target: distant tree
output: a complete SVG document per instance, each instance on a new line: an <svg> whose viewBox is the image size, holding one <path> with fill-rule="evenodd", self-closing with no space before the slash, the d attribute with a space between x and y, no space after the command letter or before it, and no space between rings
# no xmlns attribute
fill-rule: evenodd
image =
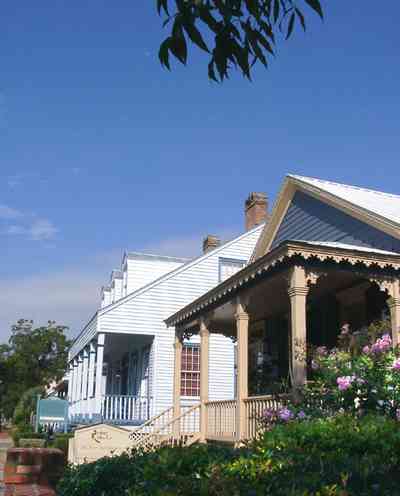
<svg viewBox="0 0 400 496"><path fill-rule="evenodd" d="M190 41L202 50L209 54L208 75L211 80L222 81L228 77L232 68L239 69L246 78L251 79L251 70L254 64L260 63L267 67L269 56L274 55L277 35L281 34L288 40L298 25L306 31L306 16L311 8L322 20L323 12L320 0L157 0L157 11L165 17L164 26L171 25L170 35L162 42L159 52L159 58L163 66L170 69L170 53L183 64L187 63L188 51L187 41Z"/></svg>
<svg viewBox="0 0 400 496"><path fill-rule="evenodd" d="M32 320L20 319L12 328L12 332L8 345L0 345L0 380L2 384L1 408L6 417L11 417L18 402L23 394L28 390L35 387L44 387L54 380L60 380L66 371L68 350L70 343L65 334L67 327L58 325L53 321L49 321L47 326L35 328Z"/></svg>

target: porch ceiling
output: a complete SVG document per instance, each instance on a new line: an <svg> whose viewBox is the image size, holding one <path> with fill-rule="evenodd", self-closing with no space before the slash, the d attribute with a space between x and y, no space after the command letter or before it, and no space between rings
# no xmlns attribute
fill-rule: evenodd
<svg viewBox="0 0 400 496"><path fill-rule="evenodd" d="M116 334L107 334L105 344L105 352L106 358L118 359L128 351L132 351L137 348L145 346L152 343L153 336L143 335L121 334Z"/></svg>
<svg viewBox="0 0 400 496"><path fill-rule="evenodd" d="M246 294L252 296L248 299L249 311L255 319L269 313L275 313L287 305L287 281L283 274L294 265L302 265L312 270L312 266L326 267L330 274L336 271L336 276L329 277L329 286L338 288L354 283L354 271L361 277L363 272L371 274L385 274L398 277L400 273L400 255L388 252L366 250L362 247L352 247L297 241L286 241L270 252L234 275L173 315L165 321L168 326L190 327L198 324L197 319L201 316L212 315L210 327L217 328L222 331L230 330L232 326L236 297ZM325 290L323 278L314 293ZM314 297L312 291L309 297Z"/></svg>

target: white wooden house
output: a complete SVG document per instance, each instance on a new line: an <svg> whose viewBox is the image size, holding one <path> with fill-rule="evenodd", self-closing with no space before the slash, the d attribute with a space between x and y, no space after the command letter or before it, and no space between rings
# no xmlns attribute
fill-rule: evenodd
<svg viewBox="0 0 400 496"><path fill-rule="evenodd" d="M244 267L249 261L265 223L267 202L265 195L253 193L246 202L246 232L234 239L221 245L217 237L209 236L204 240L203 255L193 260L138 253L126 253L123 258L121 268L112 272L109 286L102 288L101 305L73 342L69 355L69 389L68 393L70 421L77 424L98 422L113 423L119 425L138 425L171 407L173 402L174 362L174 329L168 328L164 322L166 318L206 292ZM235 378L234 367L234 343L228 338L217 334L211 338L210 375L210 398L221 399L230 399L234 397ZM195 336L185 340L182 355L181 387L182 405L189 405L199 401L200 390L199 337Z"/></svg>
<svg viewBox="0 0 400 496"><path fill-rule="evenodd" d="M270 217L263 227L251 228L260 212L255 207L247 212L248 230L244 235L188 263L98 312L85 331L88 337L78 340L70 356L76 368L83 367L79 356L85 356L84 348L98 343L97 376L102 380L102 343L111 350L115 333L149 346L149 386L153 413L163 412L129 433L122 432L123 448L152 447L164 442L220 441L238 443L256 436L259 431L259 419L265 408L279 408L279 402L269 394L280 380L288 380L294 389L300 388L313 376L309 351L316 346L335 346L341 325L346 324L353 330L358 330L385 316L389 317L393 344L400 346L400 196L316 179L289 175L284 182ZM187 382L192 379L186 350L194 343L201 343L197 361L201 373L195 372L196 404L190 408L185 407ZM89 377L97 396L93 397L99 413L104 396L92 373ZM236 339L236 388L233 379L233 345L229 337ZM90 434L87 428L80 433L87 447ZM80 460L77 448L70 461ZM82 446L78 441L71 446Z"/></svg>

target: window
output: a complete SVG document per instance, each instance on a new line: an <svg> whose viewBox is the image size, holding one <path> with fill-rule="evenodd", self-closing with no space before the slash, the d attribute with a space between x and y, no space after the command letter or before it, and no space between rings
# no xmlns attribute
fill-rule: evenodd
<svg viewBox="0 0 400 496"><path fill-rule="evenodd" d="M219 261L219 281L221 282L227 279L232 276L244 267L247 263L243 260L240 260L220 258Z"/></svg>
<svg viewBox="0 0 400 496"><path fill-rule="evenodd" d="M184 345L182 350L181 377L181 396L200 396L200 345Z"/></svg>

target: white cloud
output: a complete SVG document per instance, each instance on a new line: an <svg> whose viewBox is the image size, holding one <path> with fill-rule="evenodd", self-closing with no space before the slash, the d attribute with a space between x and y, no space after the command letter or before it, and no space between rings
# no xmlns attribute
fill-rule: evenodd
<svg viewBox="0 0 400 496"><path fill-rule="evenodd" d="M189 237L173 238L169 238L149 245L140 251L148 252L163 255L192 258L201 255L202 251L203 239L209 234L214 234L220 238L222 242L232 239L239 234L235 229L222 228L213 233L205 233L202 235L194 235Z"/></svg>
<svg viewBox="0 0 400 496"><path fill-rule="evenodd" d="M71 336L76 336L98 308L100 303L100 287L107 282L112 269L119 267L124 249L116 249L108 252L100 252L91 256L90 261L86 260L75 266L63 270L42 275L32 275L16 279L0 280L0 342L7 340L10 334L11 325L21 318L33 319L37 325L45 324L49 320L55 320L60 324L69 326ZM193 257L202 253L202 235L194 235L189 237L171 238L150 245L143 250L139 250L134 247L130 247L132 251L142 251L173 256ZM222 240L231 239L238 234L232 229L222 229L218 232ZM18 226L10 226L13 230L18 231Z"/></svg>
<svg viewBox="0 0 400 496"><path fill-rule="evenodd" d="M60 324L70 326L70 335L76 335L82 324L86 322L95 311L100 300L99 291L104 274L104 270L86 272L75 269L75 271L66 271L44 275L34 275L24 278L13 280L0 280L0 306L2 310L0 314L0 341L6 341L10 334L11 325L21 318L33 319L36 325L46 324L48 320L55 320Z"/></svg>
<svg viewBox="0 0 400 496"><path fill-rule="evenodd" d="M58 230L50 220L39 218L34 214L20 211L6 205L0 205L0 219L5 225L1 231L3 234L12 235L21 235L31 240L37 241L50 240L54 238L58 231ZM18 221L18 224L14 223L10 225L10 221Z"/></svg>
<svg viewBox="0 0 400 496"><path fill-rule="evenodd" d="M53 239L56 234L57 234L58 230L49 220L45 219L36 219L30 227L28 231L30 236L32 240L48 240Z"/></svg>
<svg viewBox="0 0 400 496"><path fill-rule="evenodd" d="M0 219L11 220L20 218L24 216L24 214L18 210L15 209L6 205L0 205Z"/></svg>

